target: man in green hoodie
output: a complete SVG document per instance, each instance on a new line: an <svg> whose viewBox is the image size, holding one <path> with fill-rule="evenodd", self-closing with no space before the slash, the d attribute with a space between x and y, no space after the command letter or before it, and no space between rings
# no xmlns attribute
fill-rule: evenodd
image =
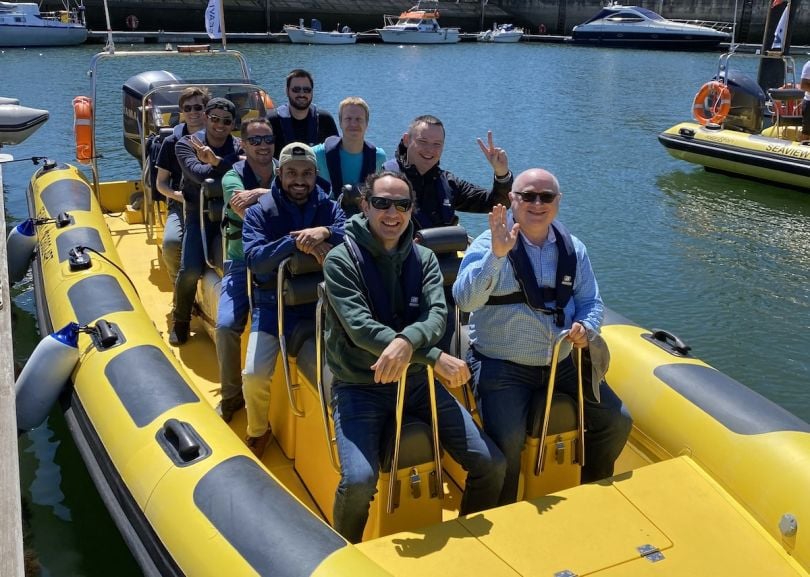
<svg viewBox="0 0 810 577"><path fill-rule="evenodd" d="M323 264L328 304L325 332L327 361L336 381L332 389L332 408L342 472L334 505L334 528L352 543L361 540L378 477L380 448L385 424L395 416L397 381L407 366L408 370L404 411L430 423L429 397L425 365L430 364L447 388L460 387L471 377L466 363L435 347L445 330L447 310L439 265L434 252L413 242L412 214L415 192L404 175L387 171L369 176L363 189L362 212L346 221L345 242L329 252ZM506 467L502 453L476 426L471 416L443 386L436 386L439 436L443 447L469 472L459 514L470 514L496 505Z"/></svg>

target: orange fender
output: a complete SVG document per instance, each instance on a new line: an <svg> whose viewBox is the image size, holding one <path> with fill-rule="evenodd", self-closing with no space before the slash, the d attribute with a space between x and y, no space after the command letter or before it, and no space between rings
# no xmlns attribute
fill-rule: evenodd
<svg viewBox="0 0 810 577"><path fill-rule="evenodd" d="M76 158L80 163L85 164L90 163L94 155L93 128L93 120L92 99L86 96L78 96L73 100L74 118L74 129L76 145Z"/></svg>

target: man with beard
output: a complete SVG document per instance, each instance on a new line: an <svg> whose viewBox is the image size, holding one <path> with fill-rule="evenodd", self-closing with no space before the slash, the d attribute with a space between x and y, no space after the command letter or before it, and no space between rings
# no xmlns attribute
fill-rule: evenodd
<svg viewBox="0 0 810 577"><path fill-rule="evenodd" d="M286 88L288 103L271 110L268 115L276 140L276 154L289 143L294 142L306 143L310 146L322 143L329 137L338 135L338 131L333 118L329 112L320 109L312 102L314 94L314 82L310 73L301 69L295 69L289 73L286 79Z"/></svg>
<svg viewBox="0 0 810 577"><path fill-rule="evenodd" d="M205 231L201 227L199 217L200 189L206 179L213 179L219 184L225 173L229 171L242 153L241 141L231 135L231 128L235 120L236 108L229 100L220 97L209 100L205 108L206 116L205 129L180 139L174 149L183 174L183 195L185 206L185 228L180 267L175 285L174 303L169 343L175 346L184 344L188 340L192 309L198 280L202 276L206 264L203 243L216 236L218 224L210 221L205 223Z"/></svg>
<svg viewBox="0 0 810 577"><path fill-rule="evenodd" d="M263 117L247 121L242 127L242 144L247 158L234 163L233 167L223 178L222 184L225 207L225 220L223 233L226 241L226 251L220 297L218 305L216 329L216 346L220 375L221 391L220 414L225 422L230 422L235 412L244 406L241 371L241 337L246 325L250 308L247 286L247 268L245 262L242 238L243 217L247 208L255 204L263 194L269 192L274 173L274 136L268 120Z"/></svg>
<svg viewBox="0 0 810 577"><path fill-rule="evenodd" d="M279 165L269 193L260 196L259 201L245 211L243 230L244 254L253 276L251 329L243 374L243 389L247 411L247 445L257 457L261 457L271 437L268 419L270 400L270 384L279 350L276 280L278 266L297 249L312 256L321 263L329 250L343 241L344 212L316 183L317 175L315 154L310 147L295 141L284 147L279 156ZM286 336L290 337L298 321L314 319L315 303L287 307L284 313Z"/></svg>

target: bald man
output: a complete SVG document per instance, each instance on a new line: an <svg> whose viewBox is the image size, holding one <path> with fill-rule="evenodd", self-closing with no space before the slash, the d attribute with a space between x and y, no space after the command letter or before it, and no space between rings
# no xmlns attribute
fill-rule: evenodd
<svg viewBox="0 0 810 577"><path fill-rule="evenodd" d="M569 331L560 351L555 390L577 398L577 374L570 354L573 347L586 349L597 337L603 320L604 308L585 246L556 219L562 196L557 178L545 169L535 168L523 172L515 179L509 194L511 211L499 203L489 214L489 229L476 238L466 253L452 291L460 310L471 313L470 328L471 347L468 356L475 391L485 431L506 456L507 470L499 505L516 501L519 482L521 451L524 446L531 399L537 390L546 391L553 347L561 331ZM586 456L582 474L583 483L612 476L614 464L628 437L632 421L621 401L599 375L585 392Z"/></svg>

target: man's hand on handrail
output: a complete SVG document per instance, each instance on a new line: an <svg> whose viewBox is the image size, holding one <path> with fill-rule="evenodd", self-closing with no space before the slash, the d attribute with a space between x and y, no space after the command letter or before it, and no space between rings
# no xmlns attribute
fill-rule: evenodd
<svg viewBox="0 0 810 577"><path fill-rule="evenodd" d="M375 363L369 367L375 372L374 379L376 383L390 383L398 380L410 362L413 352L413 346L406 338L399 336L392 340L380 355Z"/></svg>
<svg viewBox="0 0 810 577"><path fill-rule="evenodd" d="M442 352L434 366L434 371L444 385L449 388L457 388L462 386L470 380L471 374L468 366L466 362L446 353Z"/></svg>

